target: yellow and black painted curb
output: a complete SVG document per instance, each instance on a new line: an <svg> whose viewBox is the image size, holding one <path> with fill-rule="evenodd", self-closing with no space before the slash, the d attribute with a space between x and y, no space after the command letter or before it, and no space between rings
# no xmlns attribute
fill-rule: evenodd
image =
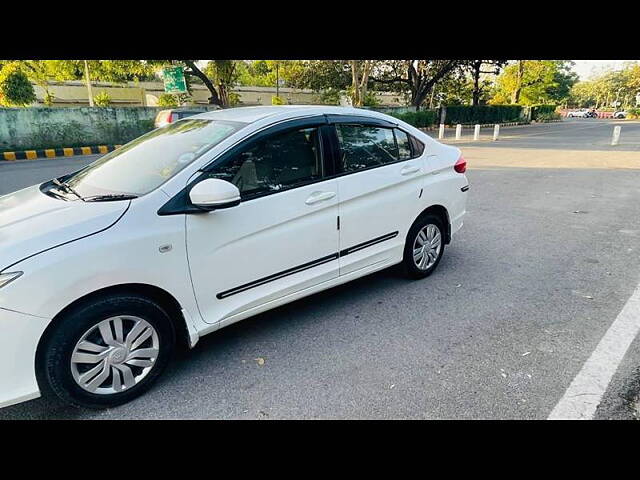
<svg viewBox="0 0 640 480"><path fill-rule="evenodd" d="M68 157L82 155L105 154L118 148L122 145L100 145L98 146L84 147L62 148L19 151L2 152L1 154L0 160L10 161L27 159L30 160L41 158L49 158Z"/></svg>

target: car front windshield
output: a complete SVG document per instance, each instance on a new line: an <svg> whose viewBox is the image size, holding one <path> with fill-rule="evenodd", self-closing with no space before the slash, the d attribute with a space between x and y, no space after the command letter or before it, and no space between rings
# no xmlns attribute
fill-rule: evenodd
<svg viewBox="0 0 640 480"><path fill-rule="evenodd" d="M87 196L120 194L140 196L152 191L223 140L247 125L247 123L216 120L187 118L152 131L113 151L66 179L66 183L83 197Z"/></svg>

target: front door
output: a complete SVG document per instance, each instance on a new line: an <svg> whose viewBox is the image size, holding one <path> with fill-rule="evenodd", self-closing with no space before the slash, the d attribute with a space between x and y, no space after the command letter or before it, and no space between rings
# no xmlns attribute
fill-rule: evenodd
<svg viewBox="0 0 640 480"><path fill-rule="evenodd" d="M280 129L277 133L262 135L260 139L251 141L220 162L215 162L202 178L219 178L232 182L240 189L242 202L236 207L186 217L186 236L189 264L198 307L205 321L214 323L298 291L338 277L338 232L337 228L338 202L337 179L325 179L319 126L297 126L291 129Z"/></svg>

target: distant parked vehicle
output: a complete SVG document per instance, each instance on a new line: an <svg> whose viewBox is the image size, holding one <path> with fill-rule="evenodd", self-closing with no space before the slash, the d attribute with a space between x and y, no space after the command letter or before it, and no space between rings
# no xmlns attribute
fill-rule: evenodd
<svg viewBox="0 0 640 480"><path fill-rule="evenodd" d="M613 113L613 118L616 119L625 119L627 116L627 112L625 111L617 111Z"/></svg>
<svg viewBox="0 0 640 480"><path fill-rule="evenodd" d="M594 109L592 109L585 112L585 118L598 118L598 114L596 110Z"/></svg>
<svg viewBox="0 0 640 480"><path fill-rule="evenodd" d="M583 109L583 110L572 111L568 112L567 117L587 118L588 111Z"/></svg>
<svg viewBox="0 0 640 480"><path fill-rule="evenodd" d="M159 111L155 119L154 124L156 128L159 128L175 122L180 119L199 114L204 112L200 110L172 109Z"/></svg>

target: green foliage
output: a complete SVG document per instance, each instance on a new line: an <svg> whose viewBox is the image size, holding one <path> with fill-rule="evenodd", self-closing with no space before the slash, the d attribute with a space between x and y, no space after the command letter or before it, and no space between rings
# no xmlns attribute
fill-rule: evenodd
<svg viewBox="0 0 640 480"><path fill-rule="evenodd" d="M340 103L341 90L333 88L329 88L319 92L314 96L314 100L316 103L330 105L339 105Z"/></svg>
<svg viewBox="0 0 640 480"><path fill-rule="evenodd" d="M558 113L554 111L552 112L543 112L538 114L535 120L537 122L542 123L552 121L559 120L563 117Z"/></svg>
<svg viewBox="0 0 640 480"><path fill-rule="evenodd" d="M449 125L454 124L486 124L497 123L516 122L520 120L522 112L522 106L516 105L481 105L479 106L447 106L446 109L445 123Z"/></svg>
<svg viewBox="0 0 640 480"><path fill-rule="evenodd" d="M523 64L523 75L519 79L518 70L518 64L512 64L506 67L497 79L493 97L489 103L496 105L511 103L515 91L520 87L520 98L517 104L526 105L531 105L543 103L561 103L569 97L571 87L577 82L577 75L570 70L572 62L568 61L546 60L525 60Z"/></svg>
<svg viewBox="0 0 640 480"><path fill-rule="evenodd" d="M272 105L285 105L286 103L285 99L279 96L275 96L275 95L271 97L272 103Z"/></svg>
<svg viewBox="0 0 640 480"><path fill-rule="evenodd" d="M627 118L632 119L636 119L640 118L640 108L630 108L626 110L627 112Z"/></svg>
<svg viewBox="0 0 640 480"><path fill-rule="evenodd" d="M231 107L239 105L242 103L240 99L240 95L238 93L234 92L229 92L228 95L228 103Z"/></svg>
<svg viewBox="0 0 640 480"><path fill-rule="evenodd" d="M99 107L108 107L111 103L111 96L105 91L101 91L95 96L94 97L94 104Z"/></svg>
<svg viewBox="0 0 640 480"><path fill-rule="evenodd" d="M537 121L543 116L548 116L551 114L555 113L557 106L553 104L547 105L535 105L531 107L531 119Z"/></svg>
<svg viewBox="0 0 640 480"><path fill-rule="evenodd" d="M231 88L237 83L239 76L239 72L237 68L239 62L232 60L213 60L208 63L203 72L212 82L217 88L218 94L223 107L231 106L230 98L229 97Z"/></svg>
<svg viewBox="0 0 640 480"><path fill-rule="evenodd" d="M636 95L640 90L640 63L626 62L621 70L604 72L586 81L582 81L574 85L568 102L572 107L585 108L595 108L602 110L609 108L617 109L635 106ZM613 102L621 102L620 106L614 107Z"/></svg>
<svg viewBox="0 0 640 480"><path fill-rule="evenodd" d="M415 112L409 112L398 114L390 114L393 116L417 128L424 128L432 126L437 122L438 118L438 114L437 110L422 110Z"/></svg>
<svg viewBox="0 0 640 480"><path fill-rule="evenodd" d="M25 106L36 101L36 97L34 89L28 77L24 72L18 62L13 62L5 64L0 72L0 104L8 106Z"/></svg>
<svg viewBox="0 0 640 480"><path fill-rule="evenodd" d="M178 100L175 95L167 93L162 93L158 98L158 103L157 101L158 106L168 108L173 108L178 106L179 104Z"/></svg>

